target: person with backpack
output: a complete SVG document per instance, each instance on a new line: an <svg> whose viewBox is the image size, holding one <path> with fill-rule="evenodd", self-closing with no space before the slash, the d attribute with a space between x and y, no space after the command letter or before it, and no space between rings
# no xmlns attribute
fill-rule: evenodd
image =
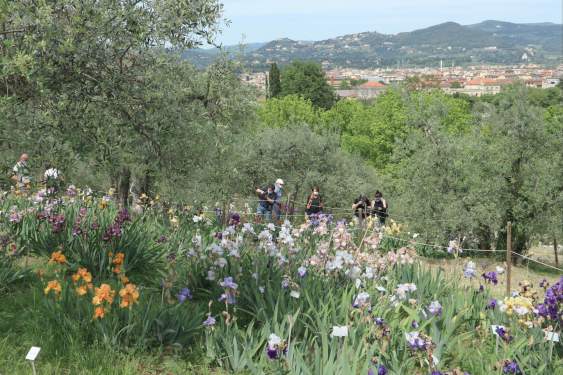
<svg viewBox="0 0 563 375"><path fill-rule="evenodd" d="M257 210L257 220L260 221L265 218L267 221L271 221L273 207L276 201L276 196L275 189L274 185L268 185L266 189L257 188L255 192L258 196L259 200Z"/></svg>
<svg viewBox="0 0 563 375"><path fill-rule="evenodd" d="M311 193L308 198L306 206L306 212L307 216L315 215L317 214L321 214L323 210L323 201L318 187L313 187Z"/></svg>
<svg viewBox="0 0 563 375"><path fill-rule="evenodd" d="M371 211L373 216L377 217L381 226L384 226L386 219L388 215L387 210L388 212L388 205L381 192L380 191L376 191L374 199L371 205Z"/></svg>
<svg viewBox="0 0 563 375"><path fill-rule="evenodd" d="M371 206L371 202L367 196L362 194L357 198L355 199L352 205L352 209L354 213L356 223L360 223L368 216L369 212L368 211Z"/></svg>

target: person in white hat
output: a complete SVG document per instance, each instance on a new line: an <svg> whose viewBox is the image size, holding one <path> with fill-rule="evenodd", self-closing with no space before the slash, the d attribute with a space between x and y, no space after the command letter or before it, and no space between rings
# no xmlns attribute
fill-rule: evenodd
<svg viewBox="0 0 563 375"><path fill-rule="evenodd" d="M280 178L278 178L275 183L275 189L274 191L276 195L276 198L274 203L273 210L275 217L276 221L281 219L281 198L283 193L284 181Z"/></svg>

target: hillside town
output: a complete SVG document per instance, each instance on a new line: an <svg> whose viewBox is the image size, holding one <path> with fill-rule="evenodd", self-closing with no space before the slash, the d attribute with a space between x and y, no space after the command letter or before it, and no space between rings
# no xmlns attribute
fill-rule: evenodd
<svg viewBox="0 0 563 375"><path fill-rule="evenodd" d="M563 63L556 68L548 68L538 65L496 66L477 66L465 67L455 66L447 67L440 61L440 66L435 68L395 68L361 69L345 68L325 70L327 81L335 90L339 97L344 98L372 99L384 92L387 87L402 83L406 83L420 89L438 88L449 94L464 94L478 97L489 94L493 95L499 93L504 86L518 81L523 82L529 87L546 89L556 86L563 78ZM242 80L264 92L266 91L268 76L267 71L240 75Z"/></svg>

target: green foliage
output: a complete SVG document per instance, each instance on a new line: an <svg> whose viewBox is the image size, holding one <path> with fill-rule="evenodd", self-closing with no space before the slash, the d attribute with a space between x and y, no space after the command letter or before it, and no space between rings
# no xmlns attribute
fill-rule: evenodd
<svg viewBox="0 0 563 375"><path fill-rule="evenodd" d="M328 109L332 107L336 101L336 97L334 91L331 86L327 83L325 75L320 65L313 62L306 62L296 61L284 68L281 75L281 96L293 95L297 95L311 101L314 106L318 108Z"/></svg>
<svg viewBox="0 0 563 375"><path fill-rule="evenodd" d="M268 98L274 98L280 96L281 92L281 88L280 71L276 63L271 63L270 70L268 78Z"/></svg>
<svg viewBox="0 0 563 375"><path fill-rule="evenodd" d="M268 100L258 109L258 117L261 123L266 126L272 128L280 128L295 125L301 125L306 124L312 126L319 123L318 110L315 108L310 100L303 99L297 95L290 95Z"/></svg>
<svg viewBox="0 0 563 375"><path fill-rule="evenodd" d="M321 186L323 197L326 207L348 207L352 199L360 193L370 190L375 185L376 179L374 171L366 167L361 159L351 156L339 148L338 139L332 135L319 135L306 126L295 126L282 128L266 128L256 133L251 137L246 137L240 148L246 151L233 160L240 175L240 180L233 180L229 183L237 181L239 191L242 186L247 187L246 194L250 193L256 187L268 181L273 181L280 176L284 176L285 188L297 201L304 204L312 186Z"/></svg>

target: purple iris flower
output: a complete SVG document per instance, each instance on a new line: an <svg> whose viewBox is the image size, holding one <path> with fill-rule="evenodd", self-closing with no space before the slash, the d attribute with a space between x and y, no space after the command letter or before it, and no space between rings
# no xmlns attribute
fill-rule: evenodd
<svg viewBox="0 0 563 375"><path fill-rule="evenodd" d="M431 302L428 308L428 310L432 315L436 316L440 316L442 313L442 308L441 304L437 301L432 301L434 302Z"/></svg>
<svg viewBox="0 0 563 375"><path fill-rule="evenodd" d="M506 374L520 374L522 373L516 361L506 361L503 368L503 373Z"/></svg>
<svg viewBox="0 0 563 375"><path fill-rule="evenodd" d="M375 324L379 326L383 325L384 323L384 319L379 317L376 317L374 320Z"/></svg>
<svg viewBox="0 0 563 375"><path fill-rule="evenodd" d="M387 375L388 372L385 366L383 365L379 365L378 368L378 373L376 374L381 375Z"/></svg>
<svg viewBox="0 0 563 375"><path fill-rule="evenodd" d="M498 326L495 331L502 340L508 343L512 341L513 337L509 335L507 331L502 327Z"/></svg>
<svg viewBox="0 0 563 375"><path fill-rule="evenodd" d="M117 216L115 220L115 222L121 225L128 221L131 221L130 215L127 209L125 208L123 208L123 209L119 211Z"/></svg>
<svg viewBox="0 0 563 375"><path fill-rule="evenodd" d="M419 325L417 321L415 320L413 320L411 324L411 327L414 329L418 329L419 327Z"/></svg>
<svg viewBox="0 0 563 375"><path fill-rule="evenodd" d="M238 288L238 284L237 284L234 282L232 277L225 277L223 281L219 284L224 288L236 290Z"/></svg>
<svg viewBox="0 0 563 375"><path fill-rule="evenodd" d="M482 276L485 280L485 281L493 284L496 285L498 284L497 273L493 271L488 272L484 273L483 272Z"/></svg>
<svg viewBox="0 0 563 375"><path fill-rule="evenodd" d="M180 303L182 303L186 301L186 299L193 299L192 294L189 288L184 288L182 289L181 289L177 296L178 299Z"/></svg>
<svg viewBox="0 0 563 375"><path fill-rule="evenodd" d="M494 310L496 308L497 304L497 300L495 299L490 299L488 303L485 308L487 309Z"/></svg>
<svg viewBox="0 0 563 375"><path fill-rule="evenodd" d="M203 322L203 325L207 327L211 327L215 325L216 324L216 320L213 316L209 315L208 315L207 319Z"/></svg>

